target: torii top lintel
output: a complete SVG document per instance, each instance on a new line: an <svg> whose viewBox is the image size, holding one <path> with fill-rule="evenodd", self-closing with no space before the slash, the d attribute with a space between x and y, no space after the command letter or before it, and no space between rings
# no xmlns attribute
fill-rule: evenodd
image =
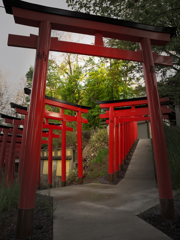
<svg viewBox="0 0 180 240"><path fill-rule="evenodd" d="M14 15L15 22L21 24L29 26L39 27L40 22L45 20L51 22L51 28L55 30L59 30L63 31L79 33L83 34L94 35L98 33L101 33L103 37L112 38L128 41L136 42L140 42L141 39L148 37L151 41L151 45L165 45L169 42L171 37L176 33L176 27L160 27L154 26L133 22L126 21L110 18L98 16L82 13L65 10L43 6L29 3L17 0L3 0L5 8L7 13Z"/></svg>

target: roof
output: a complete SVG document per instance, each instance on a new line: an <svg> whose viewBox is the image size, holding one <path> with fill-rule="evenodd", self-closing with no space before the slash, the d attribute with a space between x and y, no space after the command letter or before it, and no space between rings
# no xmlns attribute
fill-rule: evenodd
<svg viewBox="0 0 180 240"><path fill-rule="evenodd" d="M73 106L84 109L91 109L91 107L79 105L77 104L71 103L67 101L62 100L52 97L48 97L50 96L45 95L45 99L48 99L56 102L63 103L68 105ZM25 94L29 94L27 95L31 94L31 89L25 88L24 89Z"/></svg>
<svg viewBox="0 0 180 240"><path fill-rule="evenodd" d="M176 33L176 27L172 27L156 26L149 25L135 22L120 20L118 19L99 16L83 13L72 11L44 6L38 4L34 4L18 0L14 1L15 0L3 0L4 5L5 7L6 13L11 14L13 14L12 9L12 7L15 7L28 10L45 13L62 16L87 20L116 25L133 28L150 31L162 33L168 33L173 37Z"/></svg>

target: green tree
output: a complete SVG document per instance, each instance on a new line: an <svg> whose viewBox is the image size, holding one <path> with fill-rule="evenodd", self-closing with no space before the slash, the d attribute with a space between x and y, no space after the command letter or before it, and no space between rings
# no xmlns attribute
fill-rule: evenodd
<svg viewBox="0 0 180 240"><path fill-rule="evenodd" d="M57 63L53 60L50 59L48 62L48 66L46 82L46 95L51 96L49 97L54 97L58 98L59 96L59 88L60 80L61 70ZM26 87L31 89L32 88L33 80L33 73L34 69L31 65L27 73L26 74L27 84L26 82ZM30 102L30 99L28 95L26 97L26 102L28 106ZM57 109L53 107L47 107L47 109L57 111Z"/></svg>
<svg viewBox="0 0 180 240"><path fill-rule="evenodd" d="M87 115L89 122L88 127L93 127L93 128L101 126L101 119L99 119L99 115L102 111L100 107L96 103L96 101L115 100L119 100L123 95L123 99L124 98L134 97L134 91L131 85L134 83L132 76L130 76L133 71L134 67L132 64L121 60L114 60L100 59L97 63L97 59L95 62L95 58L90 57L85 65L87 65L86 74L84 77L85 82L84 89L83 97L84 95L83 101L84 105L88 105L92 108Z"/></svg>
<svg viewBox="0 0 180 240"><path fill-rule="evenodd" d="M82 92L81 94L82 88L82 68L78 63L77 58L76 60L72 58L72 54L67 54L67 56L61 64L62 73L60 81L59 90L60 95L62 100L77 104L81 104L82 102Z"/></svg>
<svg viewBox="0 0 180 240"><path fill-rule="evenodd" d="M148 0L144 1L140 0L126 0L128 1L120 0L91 0L93 1L85 0L80 1L74 0L66 0L69 6L74 10L88 13L91 13L102 16L120 19L142 23L157 26L173 27L177 27L176 36L174 36L166 46L152 46L153 51L155 51L163 55L172 56L173 60L173 67L164 67L160 65L156 66L156 72L158 76L163 84L163 88L165 92L169 92L171 97L171 101L177 103L175 104L180 104L180 98L179 94L180 90L180 28L180 0L163 0L159 1L155 0ZM112 45L121 46L122 49L129 49L133 50L140 47L135 43L113 40L112 39L107 41L107 45ZM143 71L140 64L137 64L137 72ZM140 92L142 93L144 91L137 91L137 93ZM160 95L161 93L161 89L159 89Z"/></svg>

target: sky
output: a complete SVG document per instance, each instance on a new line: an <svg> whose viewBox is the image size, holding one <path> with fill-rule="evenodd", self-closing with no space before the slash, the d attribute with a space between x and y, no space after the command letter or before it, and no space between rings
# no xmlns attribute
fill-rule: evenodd
<svg viewBox="0 0 180 240"><path fill-rule="evenodd" d="M33 27L24 26L16 23L14 21L13 15L6 14L5 9L0 7L0 69L3 73L7 73L7 81L9 81L11 88L15 91L17 87L21 84L20 79L23 78L29 69L30 65L34 66L35 58L35 49L28 49L16 47L11 47L7 46L8 34L13 34L27 36L31 34L38 34L38 29ZM41 5L58 8L64 9L73 11L69 8L68 8L65 0L24 0L24 1ZM81 38L80 34L75 34L70 37L75 41L82 42L78 40L82 39ZM86 42L90 42L93 41L92 38L87 38L87 40L85 36ZM57 54L50 52L50 58L53 56L57 56ZM0 0L0 6L4 6L2 0Z"/></svg>

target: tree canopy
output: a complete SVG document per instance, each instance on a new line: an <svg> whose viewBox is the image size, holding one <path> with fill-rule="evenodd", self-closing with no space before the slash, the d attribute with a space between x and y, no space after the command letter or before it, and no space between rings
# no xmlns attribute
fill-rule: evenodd
<svg viewBox="0 0 180 240"><path fill-rule="evenodd" d="M153 51L155 51L159 54L165 55L172 56L173 60L173 67L156 66L156 72L160 80L159 89L160 96L165 94L165 91L171 99L171 101L177 103L175 104L180 104L180 40L180 0L163 0L159 1L155 0L148 0L144 1L140 0L126 0L128 1L120 0L84 0L80 1L74 0L66 0L68 6L72 8L73 10L102 16L137 22L157 26L173 27L177 27L176 35L171 40L167 45L162 47L156 46L152 46ZM137 44L129 42L119 41L111 39L107 41L107 44L113 44L117 46L121 46L121 48L134 50L135 48L139 48ZM138 67L141 65L137 65Z"/></svg>
<svg viewBox="0 0 180 240"><path fill-rule="evenodd" d="M133 73L135 66L128 62L120 60L114 60L99 58L89 57L88 59L84 59L83 63L79 64L77 56L73 56L72 54L67 54L65 59L59 65L53 60L49 60L48 65L47 77L46 84L46 95L77 104L86 106L90 106L92 108L88 114L84 114L84 117L88 119L89 123L88 125L84 124L84 128L90 128L101 127L101 119L99 119L99 115L101 112L100 106L96 104L96 100L116 100L122 98L128 98L134 96L134 91L132 86L135 82L136 78L133 77ZM27 87L31 88L33 75L33 68L32 65L26 75L27 81ZM48 106L46 106L47 109L58 113L60 109ZM75 113L71 111L66 110L65 113L67 114L74 115ZM27 102L29 103L29 98L26 98Z"/></svg>

